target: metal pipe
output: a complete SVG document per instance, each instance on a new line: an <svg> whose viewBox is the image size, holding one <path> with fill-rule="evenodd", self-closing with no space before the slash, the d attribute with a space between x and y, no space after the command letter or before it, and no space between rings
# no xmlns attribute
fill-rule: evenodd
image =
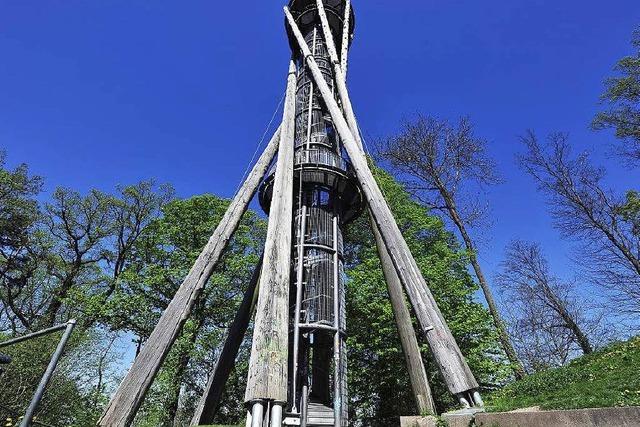
<svg viewBox="0 0 640 427"><path fill-rule="evenodd" d="M473 400L475 404L475 406L480 407L484 407L484 403L481 396L479 391L478 390L474 390L472 393Z"/></svg>
<svg viewBox="0 0 640 427"><path fill-rule="evenodd" d="M333 226L333 248L334 252L333 261L334 296L333 294L334 326L335 330L334 337L334 421L334 427L341 427L341 403L340 362L340 309L339 300L340 296L339 283L339 265L338 242L338 218L334 211Z"/></svg>
<svg viewBox="0 0 640 427"><path fill-rule="evenodd" d="M466 409L470 408L471 406L467 398L462 394L461 394L458 396L460 404Z"/></svg>
<svg viewBox="0 0 640 427"><path fill-rule="evenodd" d="M306 226L307 206L303 205L301 209L302 218L300 220L298 256L298 268L296 282L297 283L294 325L293 359L292 385L293 407L293 412L297 411L296 394L297 390L298 364L299 352L300 330L300 316L303 293L303 288L302 284L303 280L304 264L303 260L304 254L304 246L306 231Z"/></svg>
<svg viewBox="0 0 640 427"><path fill-rule="evenodd" d="M308 385L304 383L303 387L302 392L301 413L300 422L301 427L306 427L307 425L308 402L308 396L309 392Z"/></svg>
<svg viewBox="0 0 640 427"><path fill-rule="evenodd" d="M336 331L336 327L318 323L301 323L299 326L300 329L315 330L326 330L334 332ZM342 331L337 330L340 332Z"/></svg>
<svg viewBox="0 0 640 427"><path fill-rule="evenodd" d="M26 335L19 337L14 338L0 343L0 348L16 344L30 339L35 338L65 329L67 327L67 323L59 325L39 331Z"/></svg>
<svg viewBox="0 0 640 427"><path fill-rule="evenodd" d="M258 401L253 404L251 414L251 427L262 427L264 410L263 403Z"/></svg>
<svg viewBox="0 0 640 427"><path fill-rule="evenodd" d="M270 426L273 427L282 427L283 405L280 403L273 403L273 405L271 409L271 415Z"/></svg>
<svg viewBox="0 0 640 427"><path fill-rule="evenodd" d="M55 351L43 376L33 396L28 408L22 421L19 427L27 427L31 426L33 417L48 384L61 357L65 346L76 324L76 319L71 319L66 324L64 333Z"/></svg>

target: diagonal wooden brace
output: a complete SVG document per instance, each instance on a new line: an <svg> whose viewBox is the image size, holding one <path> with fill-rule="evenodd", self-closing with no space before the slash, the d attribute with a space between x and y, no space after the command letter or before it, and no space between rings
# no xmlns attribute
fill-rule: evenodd
<svg viewBox="0 0 640 427"><path fill-rule="evenodd" d="M131 423L157 373L175 341L212 273L249 204L256 192L260 183L277 152L280 139L280 129L278 129L229 206L224 216L165 311L106 408L98 424L102 426L117 427L127 426Z"/></svg>
<svg viewBox="0 0 640 427"><path fill-rule="evenodd" d="M351 0L346 0L344 21L342 37L341 60L341 68L343 75L344 80L346 84L347 71L348 61L348 54L350 39L350 31L351 5Z"/></svg>
<svg viewBox="0 0 640 427"><path fill-rule="evenodd" d="M353 165L357 177L389 254L417 315L422 328L433 326L427 337L432 351L449 389L453 394L457 394L477 389L478 385L439 309L428 286L399 229L379 187L376 182L364 156L326 82L289 10L285 7L285 14L324 101L328 108L335 125Z"/></svg>

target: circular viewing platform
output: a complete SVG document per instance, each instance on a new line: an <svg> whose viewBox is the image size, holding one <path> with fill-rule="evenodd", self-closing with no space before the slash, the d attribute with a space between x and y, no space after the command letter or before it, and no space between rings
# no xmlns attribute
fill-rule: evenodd
<svg viewBox="0 0 640 427"><path fill-rule="evenodd" d="M316 4L316 0L291 0L288 6L295 20L303 35L306 34L321 22ZM346 5L346 1L342 0L324 0L323 2L329 24L331 28L338 51L341 49L344 20ZM299 52L299 46L285 20L285 24L291 48L293 52ZM355 17L352 6L351 8L349 22L349 45L352 41L355 28Z"/></svg>
<svg viewBox="0 0 640 427"><path fill-rule="evenodd" d="M360 214L364 206L364 200L352 167L351 163L330 149L320 146L316 146L308 149L297 149L294 158L294 188L297 193L300 183L304 186L319 186L333 190L339 195L343 203L343 215L340 222L346 223L352 220ZM275 173L275 164L268 173L266 178L260 188L259 197L260 204L265 213L269 213L273 190L273 184Z"/></svg>

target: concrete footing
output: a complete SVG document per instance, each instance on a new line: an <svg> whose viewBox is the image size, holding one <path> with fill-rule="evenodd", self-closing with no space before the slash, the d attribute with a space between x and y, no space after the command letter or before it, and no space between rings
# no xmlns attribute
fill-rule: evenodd
<svg viewBox="0 0 640 427"><path fill-rule="evenodd" d="M494 413L478 413L474 414L459 412L443 414L441 418L446 422L449 427L467 427L471 426L480 427L568 427L640 427L640 407L625 407L623 408L609 408L545 411L532 408L510 412ZM401 427L437 427L437 419L434 417L401 417Z"/></svg>

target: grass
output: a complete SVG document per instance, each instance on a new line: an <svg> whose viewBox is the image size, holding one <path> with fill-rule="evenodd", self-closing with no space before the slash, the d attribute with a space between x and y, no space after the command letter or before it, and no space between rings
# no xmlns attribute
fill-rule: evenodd
<svg viewBox="0 0 640 427"><path fill-rule="evenodd" d="M505 411L535 406L539 406L543 409L569 409L630 406L640 405L640 337L636 337L628 341L612 344L594 353L576 359L566 366L536 373L512 383L486 397L487 410L494 412Z"/></svg>

